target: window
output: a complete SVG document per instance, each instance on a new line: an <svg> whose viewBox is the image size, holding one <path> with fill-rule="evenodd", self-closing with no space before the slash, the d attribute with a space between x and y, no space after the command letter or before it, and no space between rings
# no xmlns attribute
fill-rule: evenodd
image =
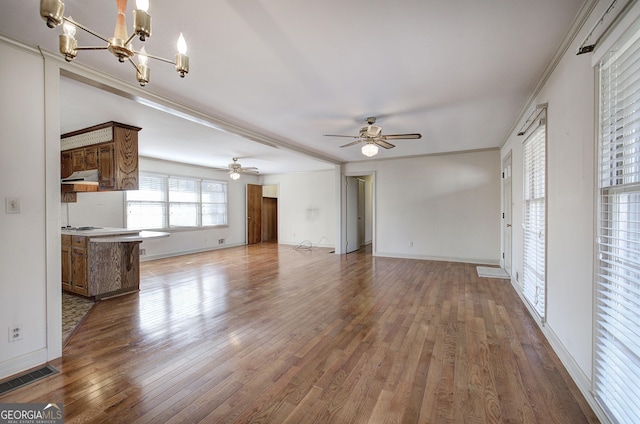
<svg viewBox="0 0 640 424"><path fill-rule="evenodd" d="M139 173L139 190L126 192L127 210L127 228L138 229L194 228L227 224L227 183L214 181L168 176L156 174Z"/></svg>
<svg viewBox="0 0 640 424"><path fill-rule="evenodd" d="M546 306L546 261L545 256L546 246L546 189L545 185L546 174L545 157L546 131L545 118L543 117L538 120L538 125L530 134L525 141L523 146L524 154L524 162L523 166L524 178L523 198L524 208L523 220L524 234L523 295L535 310L541 319L545 320Z"/></svg>
<svg viewBox="0 0 640 424"><path fill-rule="evenodd" d="M598 151L598 204L595 287L594 390L597 400L616 422L640 422L640 40L639 30L600 63L600 125Z"/></svg>

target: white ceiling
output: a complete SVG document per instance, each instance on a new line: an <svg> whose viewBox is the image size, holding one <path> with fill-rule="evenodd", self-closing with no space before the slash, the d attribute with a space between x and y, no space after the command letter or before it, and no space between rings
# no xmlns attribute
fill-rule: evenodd
<svg viewBox="0 0 640 424"><path fill-rule="evenodd" d="M150 1L154 32L145 44L148 53L173 59L177 37L182 31L189 47L190 73L181 80L172 65L151 60L151 80L144 90L200 112L215 122L218 118L267 139L271 146L161 111L68 78L62 80L61 129L65 132L112 120L142 127L139 152L145 156L208 166L226 166L235 155L244 166L257 166L262 173L286 172L332 168L332 163L370 160L361 155L359 146L339 148L351 139L323 137L327 134L357 135L367 116L376 116L384 134L420 132L422 140L397 140L395 149L382 150L376 158L390 158L498 147L514 124L527 99L568 32L585 0L403 0L399 1L331 0L302 2L292 0ZM0 34L57 53L59 29L49 30L38 14L38 2L31 0L10 0L2 5ZM116 10L115 0L65 0L66 14L109 38L113 32ZM134 68L103 51L80 51L75 63L100 70L137 87ZM79 45L97 45L102 42L78 30ZM127 22L130 29L133 16L128 12ZM129 0L128 11L134 8L135 1ZM139 49L142 43L135 39L134 48Z"/></svg>

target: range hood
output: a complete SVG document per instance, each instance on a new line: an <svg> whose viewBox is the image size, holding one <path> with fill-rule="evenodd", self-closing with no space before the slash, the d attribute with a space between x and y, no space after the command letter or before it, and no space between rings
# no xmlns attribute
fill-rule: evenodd
<svg viewBox="0 0 640 424"><path fill-rule="evenodd" d="M96 169L94 170L76 171L69 176L60 180L62 184L77 184L98 185L98 170Z"/></svg>

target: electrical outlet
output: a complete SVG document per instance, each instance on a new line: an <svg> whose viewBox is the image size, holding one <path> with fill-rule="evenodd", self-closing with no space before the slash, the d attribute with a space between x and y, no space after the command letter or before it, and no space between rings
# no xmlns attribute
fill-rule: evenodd
<svg viewBox="0 0 640 424"><path fill-rule="evenodd" d="M218 244L223 244L225 243L225 239L223 238L222 238L218 240Z"/></svg>
<svg viewBox="0 0 640 424"><path fill-rule="evenodd" d="M23 337L23 333L22 324L15 324L8 327L8 341L10 342L14 342L22 339Z"/></svg>
<svg viewBox="0 0 640 424"><path fill-rule="evenodd" d="M146 250L145 248L141 248L139 252L140 252L140 256L146 255Z"/></svg>
<svg viewBox="0 0 640 424"><path fill-rule="evenodd" d="M413 245L413 241L410 242L410 247L413 247L414 243Z"/></svg>

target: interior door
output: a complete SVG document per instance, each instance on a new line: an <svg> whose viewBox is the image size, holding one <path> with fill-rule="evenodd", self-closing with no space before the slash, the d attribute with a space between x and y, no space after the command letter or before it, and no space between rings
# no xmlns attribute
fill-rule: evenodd
<svg viewBox="0 0 640 424"><path fill-rule="evenodd" d="M262 185L247 184L247 244L256 244L262 241Z"/></svg>
<svg viewBox="0 0 640 424"><path fill-rule="evenodd" d="M346 177L346 230L345 253L349 253L355 251L359 248L358 239L358 179L354 177Z"/></svg>
<svg viewBox="0 0 640 424"><path fill-rule="evenodd" d="M503 245L504 249L503 254L503 269L511 276L512 268L512 199L511 154L510 152L505 158L503 162L503 176L502 180L503 186L503 240Z"/></svg>
<svg viewBox="0 0 640 424"><path fill-rule="evenodd" d="M365 182L362 178L358 178L358 219L358 248L359 248L365 245L365 186Z"/></svg>

